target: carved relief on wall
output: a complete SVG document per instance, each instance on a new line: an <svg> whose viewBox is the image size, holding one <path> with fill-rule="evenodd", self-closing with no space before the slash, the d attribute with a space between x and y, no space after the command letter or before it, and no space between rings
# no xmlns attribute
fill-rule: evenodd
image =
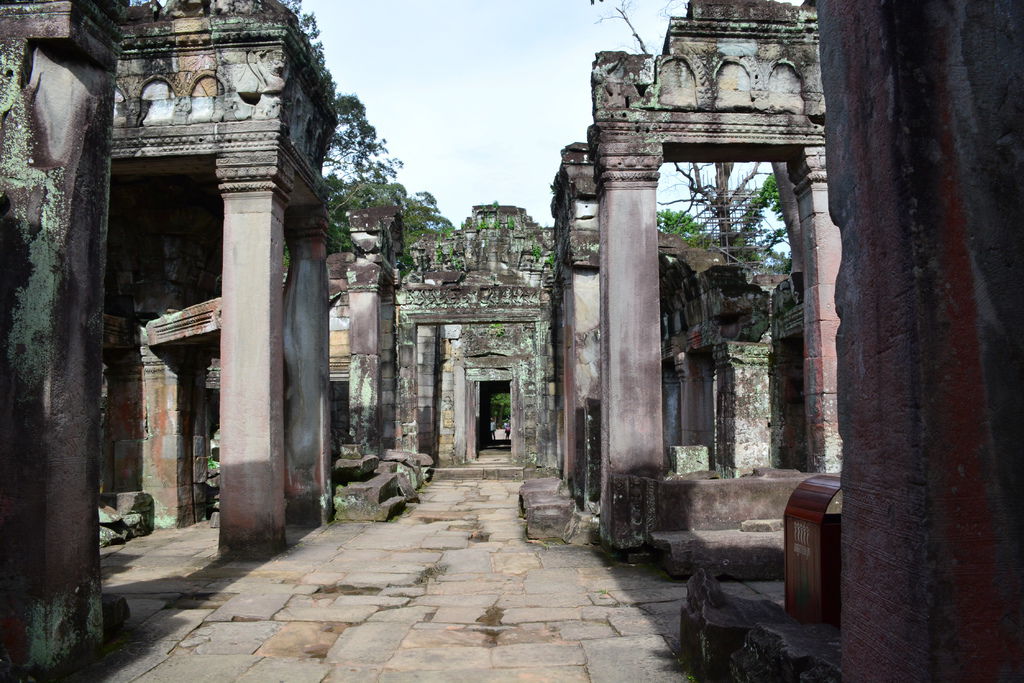
<svg viewBox="0 0 1024 683"><path fill-rule="evenodd" d="M286 83L284 53L279 50L250 50L216 59L213 55L183 56L178 62L182 70L168 74L155 74L143 79L126 75L119 78L115 106L115 125L126 127L182 125L211 122L273 119L282 116L282 97Z"/></svg>

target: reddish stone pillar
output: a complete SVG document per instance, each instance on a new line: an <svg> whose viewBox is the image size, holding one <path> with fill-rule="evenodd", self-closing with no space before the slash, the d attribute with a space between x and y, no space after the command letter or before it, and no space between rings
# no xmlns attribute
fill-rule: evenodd
<svg viewBox="0 0 1024 683"><path fill-rule="evenodd" d="M152 495L154 502L154 527L170 528L190 526L203 517L197 511L193 496L194 478L193 436L195 412L204 406L203 395L208 356L189 348L144 347L142 355L143 371L143 400L145 415L145 434L142 443L141 474L141 489Z"/></svg>
<svg viewBox="0 0 1024 683"><path fill-rule="evenodd" d="M284 333L285 392L284 417L286 470L285 477L286 519L289 524L317 526L328 522L330 515L330 430L328 405L329 373L328 285L326 263L326 215L320 206L311 211L287 211L285 232L290 258L284 305L285 324Z"/></svg>
<svg viewBox="0 0 1024 683"><path fill-rule="evenodd" d="M10 680L57 679L93 657L102 637L97 506L98 468L102 451L101 419L103 278L116 43L120 3L82 0L52 2L0 3L0 649Z"/></svg>
<svg viewBox="0 0 1024 683"><path fill-rule="evenodd" d="M835 285L842 256L841 236L828 211L828 190L825 166L825 152L823 148L806 148L801 161L790 167L796 193L803 239L804 279L804 387L808 462L807 470L817 472L839 472L842 464L842 441L838 431L836 337L839 321L835 303Z"/></svg>
<svg viewBox="0 0 1024 683"><path fill-rule="evenodd" d="M599 221L601 234L600 266L601 424L603 470L601 532L603 540L616 549L634 547L644 542L644 529L635 522L644 517L644 510L634 510L637 500L622 500L626 486L613 480L630 475L660 478L666 468L662 429L660 312L656 193L660 158L615 157L602 159L606 167L601 176Z"/></svg>
<svg viewBox="0 0 1024 683"><path fill-rule="evenodd" d="M842 668L844 680L1024 681L1024 372L1024 238L1024 89L1024 7L1018 2L909 2L859 3L819 0L822 70L828 110L826 133L830 167L831 211L842 231L843 263L840 275L839 412L845 453L843 468Z"/></svg>
<svg viewBox="0 0 1024 683"><path fill-rule="evenodd" d="M267 175L253 175L260 167L250 159L229 157L218 159L218 172L225 207L223 249L221 358L221 498L220 548L225 553L263 558L279 552L285 546L283 403L283 219L291 186L290 177L280 168L267 168Z"/></svg>
<svg viewBox="0 0 1024 683"><path fill-rule="evenodd" d="M104 353L107 396L105 411L105 471L102 484L103 492L118 492L139 491L142 487L142 444L144 436L145 408L143 397L143 365L138 348L129 350L108 351Z"/></svg>

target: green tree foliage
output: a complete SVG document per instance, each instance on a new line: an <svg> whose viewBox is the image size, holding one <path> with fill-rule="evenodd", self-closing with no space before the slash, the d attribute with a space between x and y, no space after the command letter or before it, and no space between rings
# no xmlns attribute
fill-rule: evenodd
<svg viewBox="0 0 1024 683"><path fill-rule="evenodd" d="M332 138L325 163L325 178L329 191L328 209L329 215L328 249L330 253L351 249L349 211L379 206L398 206L403 210L404 239L407 246L428 231L438 231L452 227L452 223L439 212L435 196L428 192L409 193L403 185L395 180L402 161L388 155L385 139L378 138L376 130L368 121L365 107L355 94L339 94L335 101L340 123Z"/></svg>

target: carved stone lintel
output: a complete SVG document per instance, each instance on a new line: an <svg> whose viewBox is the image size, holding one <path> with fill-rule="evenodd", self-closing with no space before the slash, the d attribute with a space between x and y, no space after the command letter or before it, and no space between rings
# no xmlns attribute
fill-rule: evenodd
<svg viewBox="0 0 1024 683"><path fill-rule="evenodd" d="M600 171L600 185L604 188L630 186L648 187L652 185L656 186L660 177L659 170L663 160L660 156L648 155L636 155L608 154L604 144L598 148L597 167Z"/></svg>

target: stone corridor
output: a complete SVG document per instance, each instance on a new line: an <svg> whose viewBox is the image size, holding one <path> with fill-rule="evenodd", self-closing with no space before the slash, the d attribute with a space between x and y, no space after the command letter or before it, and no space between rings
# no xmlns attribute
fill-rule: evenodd
<svg viewBox="0 0 1024 683"><path fill-rule="evenodd" d="M104 592L126 596L132 611L127 628L102 661L74 677L75 681L369 681L665 681L685 678L673 654L685 584L668 580L647 567L611 563L598 549L527 542L517 507L518 482L486 480L436 481L422 490L422 500L394 522L379 524L338 524L290 536L290 550L266 563L220 561L216 558L217 530L201 527L164 531L103 551ZM729 588L749 594L762 586L735 584Z"/></svg>

